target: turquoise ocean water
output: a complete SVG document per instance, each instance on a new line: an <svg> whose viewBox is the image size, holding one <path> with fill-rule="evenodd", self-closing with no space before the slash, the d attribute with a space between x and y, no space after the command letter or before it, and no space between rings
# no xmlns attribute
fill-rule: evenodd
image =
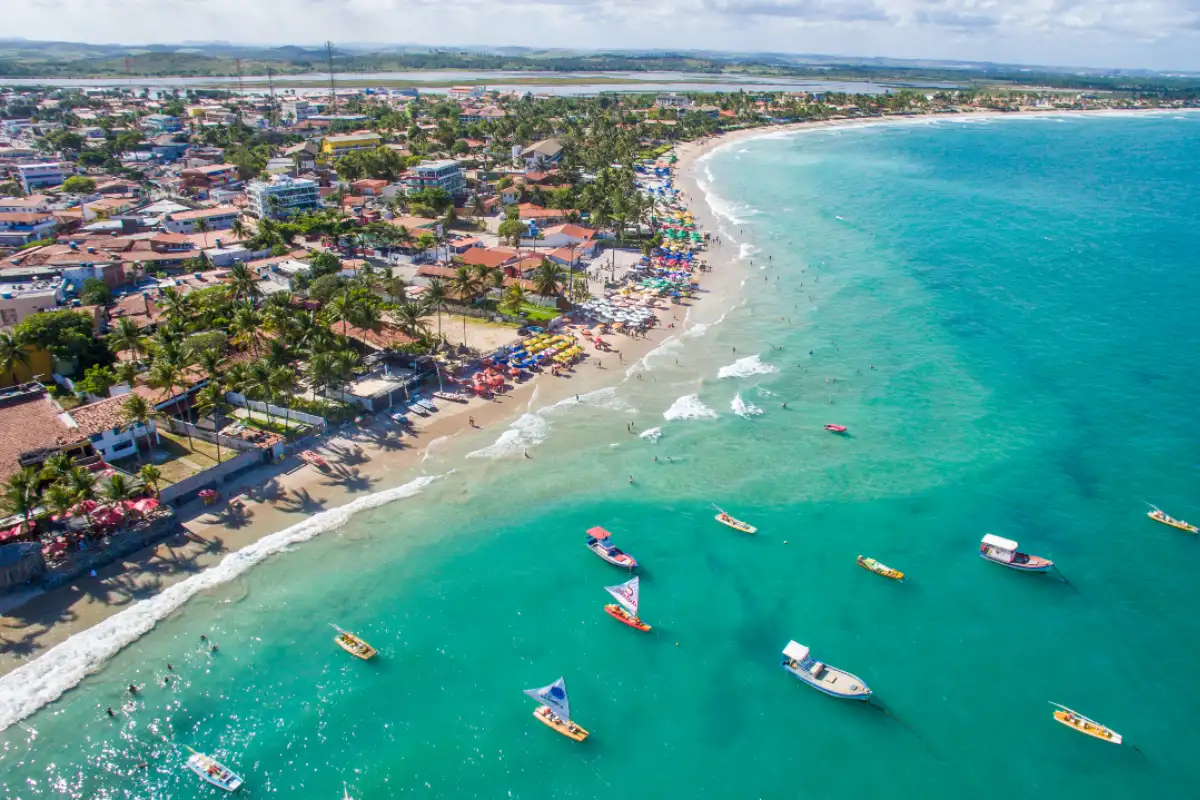
<svg viewBox="0 0 1200 800"><path fill-rule="evenodd" d="M417 494L362 513L194 598L56 702L0 735L0 794L11 798L190 798L216 795L180 768L182 744L215 754L246 777L245 797L338 798L345 780L355 797L506 798L829 798L1196 797L1200 792L1189 724L1200 713L1197 539L1146 519L1147 502L1200 522L1197 291L1200 287L1200 117L1050 118L892 125L805 133L728 145L700 165L730 237L743 245L745 286L711 292L668 341L609 390L529 412L505 432L482 431L438 445L422 467L437 479ZM584 530L599 523L643 563L642 616L656 629L640 635L605 616L603 587L624 577L583 549ZM811 646L816 657L862 676L876 692L871 705L835 700L806 688L779 668L779 652L790 638ZM577 745L538 725L522 689L550 682L565 675L575 716L593 735ZM1057 561L1063 575L1021 575L977 558L978 538L990 530ZM1112 726L1138 749L1101 744L1054 723L1048 701L1061 702ZM359 632L382 652L374 663L355 662L333 646L328 621ZM909 581L891 583L856 567L861 552L907 572ZM711 501L760 527L752 538L714 524ZM147 685L136 707L106 718L132 680ZM167 690L158 685L169 661L180 678ZM826 421L850 426L848 438L824 433ZM221 645L215 656L199 646L202 632Z"/></svg>

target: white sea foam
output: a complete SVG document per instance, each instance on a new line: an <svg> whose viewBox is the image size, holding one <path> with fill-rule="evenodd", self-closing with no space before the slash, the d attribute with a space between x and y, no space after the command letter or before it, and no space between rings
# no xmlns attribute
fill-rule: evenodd
<svg viewBox="0 0 1200 800"><path fill-rule="evenodd" d="M630 410L629 406L617 393L615 387L606 387L581 395L568 397L554 404L538 410L537 415L545 417L578 406L583 406L618 411Z"/></svg>
<svg viewBox="0 0 1200 800"><path fill-rule="evenodd" d="M425 452L422 457L422 464L426 461L435 448L439 447L447 442L452 437L448 436L441 436L430 441L426 448Z"/></svg>
<svg viewBox="0 0 1200 800"><path fill-rule="evenodd" d="M737 258L741 260L747 259L759 252L761 249L748 242L744 242L739 245L738 255Z"/></svg>
<svg viewBox="0 0 1200 800"><path fill-rule="evenodd" d="M739 359L732 364L719 369L717 376L719 379L745 377L760 374L769 374L778 372L778 368L773 365L763 362L758 354Z"/></svg>
<svg viewBox="0 0 1200 800"><path fill-rule="evenodd" d="M710 326L709 324L701 323L697 323L697 324L688 329L681 334L682 338L686 338L688 339L701 337L706 333Z"/></svg>
<svg viewBox="0 0 1200 800"><path fill-rule="evenodd" d="M648 352L640 359L632 363L626 370L626 378L631 378L639 372L653 370L652 359L674 357L682 349L682 342L679 336L673 335L663 340L660 344Z"/></svg>
<svg viewBox="0 0 1200 800"><path fill-rule="evenodd" d="M756 384L753 388L757 390L758 395L761 397L776 397L779 395L775 392Z"/></svg>
<svg viewBox="0 0 1200 800"><path fill-rule="evenodd" d="M662 435L662 427L655 427L639 433L639 438L648 440L652 443L657 443Z"/></svg>
<svg viewBox="0 0 1200 800"><path fill-rule="evenodd" d="M763 409L752 403L744 401L739 391L734 397L731 403L731 408L733 412L742 417L748 419L753 416L758 416L764 414Z"/></svg>
<svg viewBox="0 0 1200 800"><path fill-rule="evenodd" d="M522 454L524 450L539 445L549 437L551 427L542 416L536 413L525 413L512 423L492 445L466 454L466 458L495 459Z"/></svg>
<svg viewBox="0 0 1200 800"><path fill-rule="evenodd" d="M290 527L267 536L227 556L215 566L167 588L153 597L138 603L69 638L37 658L0 678L0 731L57 699L126 646L152 630L155 625L200 592L228 582L271 556L326 532L340 528L358 513L414 496L440 476L423 476L401 486L367 495L340 507L318 513Z"/></svg>
<svg viewBox="0 0 1200 800"><path fill-rule="evenodd" d="M665 420L688 420L716 418L718 414L699 400L698 395L693 394L683 396L674 401L670 408L662 414Z"/></svg>

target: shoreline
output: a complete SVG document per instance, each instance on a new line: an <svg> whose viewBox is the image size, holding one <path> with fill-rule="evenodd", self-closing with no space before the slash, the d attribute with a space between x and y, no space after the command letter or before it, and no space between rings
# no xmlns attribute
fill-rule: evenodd
<svg viewBox="0 0 1200 800"><path fill-rule="evenodd" d="M0 618L0 637L7 644L0 660L0 687L11 681L34 701L12 709L0 704L0 729L49 703L202 590L230 580L291 544L342 526L352 514L414 495L437 476L425 475L422 463L430 448L453 438L476 435L465 418L472 415L490 445L536 399L540 407L628 381L627 369L693 321L690 314L673 330L662 324L643 339L609 337L620 350L602 356L589 347L589 358L562 380L542 373L494 401L474 399L465 405L444 403L435 418L415 420L416 436L403 436L405 446L397 448L391 424L378 421L369 429L337 429L314 447L336 466L331 476L310 467L260 469L224 488L226 497L245 492L245 511L235 513L226 502L212 510L190 505L178 510L186 531L128 557L90 577L37 596ZM701 228L722 238L722 244L711 244L704 256L714 271L697 276L703 291L686 308L714 306L700 303L706 294L728 289L742 274L736 241L722 233L720 216L710 205L695 170L700 160L720 148L754 138L829 128L877 124L921 124L927 116L834 120L752 128L678 145L675 181ZM979 112L946 116L953 120L1036 116L1141 114L1150 112L1046 112L1030 113ZM128 611L133 620L122 632L114 620ZM605 369L590 368L588 363L604 363ZM107 625L83 638L76 635Z"/></svg>

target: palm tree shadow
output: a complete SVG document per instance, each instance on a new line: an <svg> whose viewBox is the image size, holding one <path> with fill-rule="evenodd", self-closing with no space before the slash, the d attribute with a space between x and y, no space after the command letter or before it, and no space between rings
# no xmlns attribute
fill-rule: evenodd
<svg viewBox="0 0 1200 800"><path fill-rule="evenodd" d="M325 485L334 486L341 486L351 493L369 491L376 479L370 477L356 468L348 468L340 464L332 467L328 476L330 480L324 481Z"/></svg>
<svg viewBox="0 0 1200 800"><path fill-rule="evenodd" d="M312 497L307 489L297 489L292 491L292 496L285 495L281 496L276 503L276 507L287 513L315 514L326 510L326 501Z"/></svg>

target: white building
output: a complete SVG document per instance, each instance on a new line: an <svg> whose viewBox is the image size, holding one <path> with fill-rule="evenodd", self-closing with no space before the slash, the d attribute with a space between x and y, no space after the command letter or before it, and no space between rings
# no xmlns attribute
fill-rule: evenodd
<svg viewBox="0 0 1200 800"><path fill-rule="evenodd" d="M658 95L655 102L655 106L659 108L668 108L683 109L691 107L692 103L691 99L685 96L676 94L666 94L662 95Z"/></svg>
<svg viewBox="0 0 1200 800"><path fill-rule="evenodd" d="M78 433L88 437L97 453L107 462L137 455L137 440L151 436L154 442L159 441L155 422L152 418L146 425L139 424L129 425L124 413L124 405L128 395L120 395L75 408L60 415L60 419L70 427L76 428Z"/></svg>
<svg viewBox="0 0 1200 800"><path fill-rule="evenodd" d="M281 114L284 120L295 122L299 122L307 119L315 113L315 109L311 107L307 100L297 99L283 102L281 105Z"/></svg>
<svg viewBox="0 0 1200 800"><path fill-rule="evenodd" d="M20 323L32 314L56 308L63 299L64 280L59 277L45 276L40 278L30 277L0 284L0 329L10 329Z"/></svg>
<svg viewBox="0 0 1200 800"><path fill-rule="evenodd" d="M29 194L32 190L40 187L57 186L64 182L65 176L59 163L32 163L16 165L17 173L25 194Z"/></svg>
<svg viewBox="0 0 1200 800"><path fill-rule="evenodd" d="M237 207L232 205L198 209L168 214L163 220L162 227L169 233L188 234L197 232L197 224L202 220L206 221L208 231L215 231L230 228L241 213Z"/></svg>
<svg viewBox="0 0 1200 800"><path fill-rule="evenodd" d="M453 196L464 195L467 185L459 161L450 159L426 161L411 169L404 179L408 195L427 189L434 188L442 188Z"/></svg>
<svg viewBox="0 0 1200 800"><path fill-rule="evenodd" d="M273 177L271 181L251 181L245 189L249 202L248 213L260 219L271 217L287 216L321 207L318 185L312 180L296 178L281 175Z"/></svg>

